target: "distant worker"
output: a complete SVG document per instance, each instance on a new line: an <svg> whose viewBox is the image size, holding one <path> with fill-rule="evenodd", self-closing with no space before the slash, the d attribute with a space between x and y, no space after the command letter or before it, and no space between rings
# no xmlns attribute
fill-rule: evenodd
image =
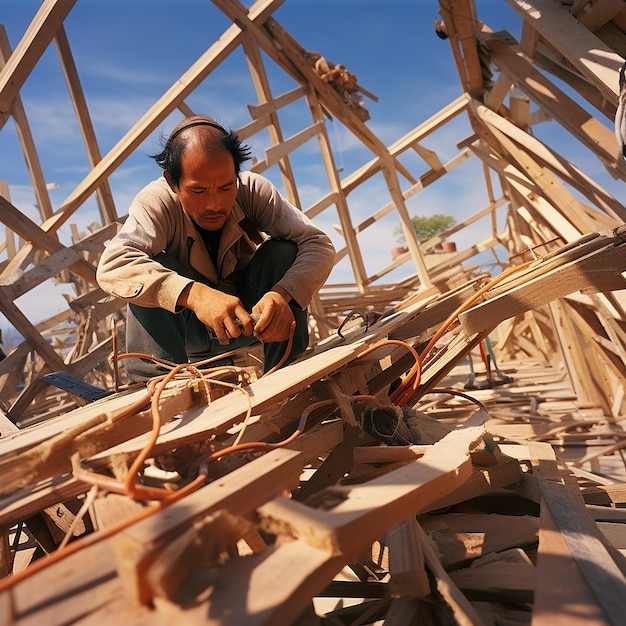
<svg viewBox="0 0 626 626"><path fill-rule="evenodd" d="M126 352L148 355L174 363L198 362L250 344L257 339L264 344L264 369L266 373L281 361L293 334L288 364L306 349L309 341L307 308L313 296L327 279L333 266L335 251L330 238L310 221L304 213L287 202L269 180L259 174L241 171L241 164L250 158L250 148L242 144L237 135L207 116L194 116L184 119L172 131L159 154L152 156L163 170L163 175L140 191L131 204L127 219L118 234L108 243L98 265L97 280L104 291L127 302ZM153 360L139 357L126 360L126 370L132 381L142 381L168 371Z"/></svg>

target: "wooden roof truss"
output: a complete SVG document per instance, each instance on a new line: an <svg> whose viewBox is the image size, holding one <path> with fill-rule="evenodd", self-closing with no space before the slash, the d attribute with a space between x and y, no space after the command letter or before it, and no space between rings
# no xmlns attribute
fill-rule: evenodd
<svg viewBox="0 0 626 626"><path fill-rule="evenodd" d="M359 607L332 607L328 617L366 623L408 617L463 624L545 622L620 624L626 608L623 517L624 485L600 472L607 458L622 451L626 364L626 209L618 198L540 139L536 127L554 120L618 182L626 180L626 166L612 130L618 99L618 73L626 54L626 8L622 0L506 0L522 20L521 41L480 21L480 4L469 0L439 0L440 12L461 84L460 97L387 147L367 126L367 110L354 104L366 91L347 94L318 75L310 55L272 16L284 0L259 0L248 8L233 0L212 2L232 23L107 152L101 151L64 27L76 0L46 0L14 51L0 27L0 131L14 122L41 215L34 221L12 203L10 181L0 181L0 217L6 229L0 266L0 311L25 339L0 361L0 469L0 526L20 536L26 529L53 558L33 560L31 574L18 577L7 530L0 552L0 565L14 576L0 580L0 613L7 625L33 619L50 624L89 622L170 623L272 624L314 621L312 598L360 598ZM251 120L236 130L244 139L266 132L270 143L251 167L256 172L277 172L287 196L313 219L335 214L341 244L336 263L348 262L353 282L325 285L310 308L314 340L304 358L277 373L258 378L244 368L201 384L194 376L173 379L158 397L153 388L120 386L120 369L112 365L125 329L123 304L104 295L94 280L99 253L125 217L110 188L109 178L172 113L193 114L189 97L238 49L244 52L257 101L248 105ZM56 45L91 170L58 207L52 205L20 90L49 45ZM429 241L418 243L410 222L410 200L468 162L479 162L488 201L467 211L453 227ZM392 404L393 390L420 363L419 381L403 391L402 402L422 427L420 445L380 446L364 433L364 397ZM393 214L406 236L406 250L381 268L369 269L358 236ZM17 298L49 280L73 286L66 310L35 325L14 302ZM299 147L316 141L329 190L303 207L293 162ZM327 129L330 119L345 126L372 155L353 172L339 171ZM178 496L157 501L120 488L155 432L141 475L149 484L167 485L171 471L180 478ZM209 479L196 492L189 481L214 454L243 442L274 443L285 440L312 406L305 432L285 446L226 457L209 465ZM517 380L509 387L502 371L478 387L471 354L491 343ZM454 157L446 159L424 141L460 116L468 118L470 133L458 138ZM41 378L52 373L70 375L116 394L90 402ZM350 197L374 179L383 181L389 199L366 215L354 212ZM72 225L72 244L61 243L59 233L95 193L101 220L84 232ZM311 114L297 131L285 133L282 113L297 101ZM295 83L295 88L274 96L266 62L276 63ZM466 235L480 219L490 222L480 242ZM402 281L388 280L402 266L412 269ZM441 255L442 244L454 241L458 249ZM357 578L337 578L349 565Z"/></svg>

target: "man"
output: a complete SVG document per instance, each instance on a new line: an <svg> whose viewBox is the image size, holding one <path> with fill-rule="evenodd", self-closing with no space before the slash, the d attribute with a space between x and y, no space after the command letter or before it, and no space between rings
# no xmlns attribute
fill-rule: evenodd
<svg viewBox="0 0 626 626"><path fill-rule="evenodd" d="M126 350L177 363L200 361L260 340L264 346L264 372L281 362L293 332L292 346L287 362L291 361L308 347L307 307L316 291L325 283L334 263L334 248L329 237L316 227L303 213L284 200L273 185L261 175L241 171L241 164L250 158L250 149L242 144L236 134L206 116L193 116L182 121L173 129L160 154L152 156L163 170L163 176L147 185L133 200L125 224L104 250L97 269L97 280L105 292L127 301ZM125 369L132 380L144 380L167 371L154 360L145 358L128 358Z"/></svg>

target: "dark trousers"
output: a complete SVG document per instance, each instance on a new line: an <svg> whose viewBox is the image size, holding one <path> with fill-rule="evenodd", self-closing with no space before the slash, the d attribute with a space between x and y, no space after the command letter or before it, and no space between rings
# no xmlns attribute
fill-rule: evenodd
<svg viewBox="0 0 626 626"><path fill-rule="evenodd" d="M126 341L126 352L146 354L174 363L197 362L254 343L257 339L243 335L222 346L190 309L184 309L175 314L161 308L148 308L129 303L127 308ZM250 312L259 299L279 281L295 260L297 246L294 242L280 239L270 239L260 245L249 265L243 278L237 286L237 294L246 309ZM292 346L287 363L293 360L307 348L309 339L307 311L291 303L291 307L296 323ZM151 360L140 358L129 358L124 361L127 373L131 380L138 381L160 375L170 371ZM287 347L287 341L264 343L264 372L268 371L281 360ZM156 259L167 267L181 273L179 264L163 252Z"/></svg>

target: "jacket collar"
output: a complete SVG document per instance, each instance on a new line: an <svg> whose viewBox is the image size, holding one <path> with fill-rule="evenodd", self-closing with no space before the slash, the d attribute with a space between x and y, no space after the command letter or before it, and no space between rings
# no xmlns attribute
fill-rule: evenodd
<svg viewBox="0 0 626 626"><path fill-rule="evenodd" d="M221 267L221 276L228 276L236 264L236 257L231 248L246 234L240 223L243 219L247 219L245 213L236 202L223 227L218 253L218 267ZM189 261L191 266L214 283L218 284L218 271L209 255L202 238L194 222L184 212L184 217L188 239L193 240L189 242Z"/></svg>

